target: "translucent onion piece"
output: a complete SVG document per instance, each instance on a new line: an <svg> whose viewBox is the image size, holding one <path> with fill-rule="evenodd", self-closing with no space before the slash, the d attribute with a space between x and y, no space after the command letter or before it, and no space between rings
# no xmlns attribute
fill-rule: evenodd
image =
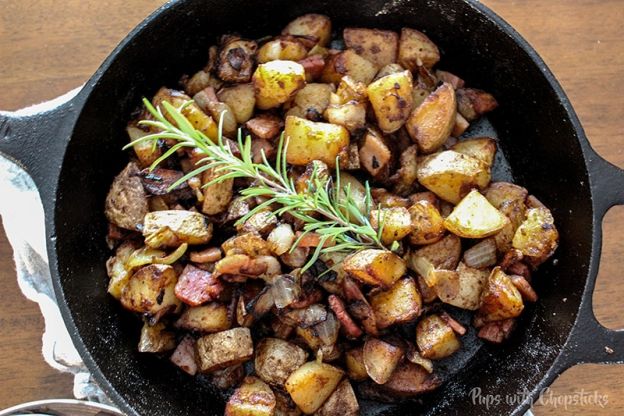
<svg viewBox="0 0 624 416"><path fill-rule="evenodd" d="M296 309L288 312L282 316L283 320L290 325L297 325L302 328L308 328L322 322L327 319L327 312L324 306L319 304L313 304L304 309Z"/></svg>
<svg viewBox="0 0 624 416"><path fill-rule="evenodd" d="M136 250L130 255L128 259L125 263L125 269L130 271L136 268L153 263L154 258L160 257L161 258L165 256L165 252L160 250L154 249L147 247L143 247L143 248Z"/></svg>
<svg viewBox="0 0 624 416"><path fill-rule="evenodd" d="M170 254L164 257L160 258L157 257L153 259L153 263L158 264L168 264L168 265L172 264L178 260L184 255L188 248L188 244L183 242L176 250Z"/></svg>
<svg viewBox="0 0 624 416"><path fill-rule="evenodd" d="M433 264L426 258L421 256L410 256L411 260L411 268L424 278L428 286L431 287L435 285L435 276L434 272L435 268Z"/></svg>
<svg viewBox="0 0 624 416"><path fill-rule="evenodd" d="M324 345L330 346L335 344L338 338L339 333L340 325L333 313L329 312L327 316L326 320L318 324L314 328L318 336Z"/></svg>
<svg viewBox="0 0 624 416"><path fill-rule="evenodd" d="M496 255L496 244L493 238L488 238L478 243L464 252L464 263L470 267L479 269L495 265L497 260Z"/></svg>
<svg viewBox="0 0 624 416"><path fill-rule="evenodd" d="M290 275L281 275L274 279L272 287L272 294L275 302L275 306L279 309L283 309L293 303L300 296L300 287Z"/></svg>
<svg viewBox="0 0 624 416"><path fill-rule="evenodd" d="M295 240L295 235L290 224L281 224L272 230L267 239L270 247L271 251L277 255L281 255L289 251L293 244Z"/></svg>
<svg viewBox="0 0 624 416"><path fill-rule="evenodd" d="M432 361L421 356L415 347L415 346L410 343L408 345L407 351L405 356L407 360L422 367L429 373L433 373L433 363Z"/></svg>

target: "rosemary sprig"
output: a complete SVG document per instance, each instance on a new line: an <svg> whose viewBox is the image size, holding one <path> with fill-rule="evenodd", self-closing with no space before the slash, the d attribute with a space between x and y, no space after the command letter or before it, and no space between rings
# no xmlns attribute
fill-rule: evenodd
<svg viewBox="0 0 624 416"><path fill-rule="evenodd" d="M361 212L351 194L351 187L340 184L340 172L337 160L335 181L313 169L306 192L298 193L293 180L289 175L286 158L288 143L282 134L278 143L275 166L270 164L263 150L261 163L253 162L251 137L247 136L244 140L240 128L237 139L240 156L236 155L222 135L223 117L219 121L218 137L213 141L199 130L195 129L182 113L183 109L193 101L188 101L178 108L165 101L161 104L175 124L169 121L160 108L156 108L145 97L142 101L155 120L142 120L138 123L154 128L158 133L149 134L126 145L124 149L145 141L153 141L155 146L159 139L167 139L177 141L150 166L151 170L183 147L195 148L205 155L198 163L198 167L171 185L171 190L190 178L209 170L219 175L205 186L236 178L249 178L254 180L253 185L239 192L244 198L261 197L267 199L238 220L237 224L243 223L255 214L273 205L279 206L273 213L278 216L288 213L304 223L303 232L292 246L291 251L295 249L307 233L316 232L320 237L320 242L302 270L306 270L318 259L321 253L342 252L352 252L367 248L388 249L380 242L383 229L383 217L379 220L380 227L375 231L369 220L373 204L369 184L365 184L365 212Z"/></svg>

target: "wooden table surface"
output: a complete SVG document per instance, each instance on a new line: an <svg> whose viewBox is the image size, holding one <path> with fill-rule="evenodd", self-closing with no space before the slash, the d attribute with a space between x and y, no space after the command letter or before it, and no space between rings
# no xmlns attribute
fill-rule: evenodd
<svg viewBox="0 0 624 416"><path fill-rule="evenodd" d="M53 98L84 83L127 32L161 4L163 0L109 0L105 2L78 0L0 0L0 109L11 110ZM484 0L483 2L509 22L535 47L556 75L569 96L594 147L611 162L624 168L624 122L622 118L624 106L624 3L620 0ZM72 378L49 368L40 355L43 323L37 306L24 298L17 287L11 249L0 230L0 281L5 293L0 309L0 409L25 401L72 396ZM536 415L624 415L624 366L581 365L568 370L552 386L552 396L562 398L595 391L608 397L608 406L576 406L565 408L562 401L548 400L533 407ZM624 231L624 209L617 207L609 212L604 222L605 236L601 268L594 297L596 314L601 322L612 328L624 327L624 291L619 271L624 269L624 246L620 236Z"/></svg>

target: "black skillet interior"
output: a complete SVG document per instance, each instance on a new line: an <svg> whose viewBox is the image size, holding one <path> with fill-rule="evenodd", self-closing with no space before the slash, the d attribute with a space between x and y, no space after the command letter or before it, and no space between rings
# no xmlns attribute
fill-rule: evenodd
<svg viewBox="0 0 624 416"><path fill-rule="evenodd" d="M208 46L214 43L217 35L235 31L252 38L278 33L287 21L303 13L318 12L330 15L336 28L359 26L399 30L403 25L424 30L440 47L444 55L439 67L457 73L471 85L494 93L501 105L490 118L500 136L500 150L510 162L510 175L552 208L561 234L561 245L557 253L558 264L543 265L535 282L542 299L537 305L529 307L514 338L505 346L469 349L475 358L465 366L451 368L453 375L440 390L422 399L417 411L427 415L453 414L478 415L486 410L481 406L474 406L470 390L479 387L484 394L502 395L534 390L552 366L572 326L587 277L592 244L592 207L586 168L577 134L562 102L550 86L547 77L510 35L467 3L458 0L418 1L347 0L343 1L238 0L214 1L189 0L166 6L113 57L107 70L96 75L86 88L92 88L74 130L61 173L54 219L60 286L87 362L101 372L100 382L129 415L171 416L223 414L223 402L206 382L185 376L164 361L136 352L139 325L106 294L107 279L103 263L110 254L104 242L106 227L102 204L112 179L128 160L121 148L126 142L124 126L143 96L151 96L162 84L175 87L181 74L195 71L205 64ZM503 401L490 407L492 414L521 414L527 407ZM414 403L369 411L378 414L414 414Z"/></svg>

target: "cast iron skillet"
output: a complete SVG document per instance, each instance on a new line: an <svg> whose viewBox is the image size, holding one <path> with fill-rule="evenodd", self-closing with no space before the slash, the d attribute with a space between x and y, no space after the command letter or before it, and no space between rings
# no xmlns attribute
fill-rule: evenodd
<svg viewBox="0 0 624 416"><path fill-rule="evenodd" d="M480 388L483 394L504 395L525 392L524 400L491 404L489 413L522 415L541 391L568 367L581 362L616 363L624 362L624 333L603 328L592 313L592 296L601 251L601 221L606 211L615 204L624 204L624 173L595 154L564 92L539 56L508 24L478 2L454 0L435 1L329 0L211 0L191 0L168 3L149 17L122 42L77 95L48 112L26 116L4 113L0 118L0 151L22 165L32 176L39 189L45 209L49 259L56 295L71 336L95 378L120 408L129 415L158 416L203 414L222 415L223 401L204 381L190 378L158 359L135 352L139 323L122 310L106 292L107 279L103 263L110 254L104 242L106 226L102 204L112 179L128 160L121 148L126 141L124 126L143 95L150 97L162 85L175 86L179 76L205 64L207 47L220 34L235 30L253 38L276 33L291 19L308 11L329 14L337 28L350 25L397 29L406 26L423 29L444 51L441 67L460 74L469 84L492 92L502 105L489 117L500 137L500 150L511 163L507 176L530 190L552 208L562 237L556 260L542 267L534 280L542 300L526 312L514 337L504 347L470 345L471 362L455 366L448 372L445 386L422 399L420 403L367 409L366 413L390 415L420 413L428 415L454 414L479 415L486 409L473 403L472 388ZM605 346L615 351L608 355Z"/></svg>

